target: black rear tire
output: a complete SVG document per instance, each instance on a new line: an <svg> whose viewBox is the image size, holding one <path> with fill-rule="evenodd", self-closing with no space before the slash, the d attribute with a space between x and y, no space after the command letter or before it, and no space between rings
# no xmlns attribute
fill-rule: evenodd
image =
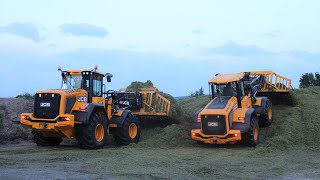
<svg viewBox="0 0 320 180"><path fill-rule="evenodd" d="M267 127L271 125L273 120L273 114L272 103L270 99L267 99L266 106L265 106L263 114L261 114L259 123L260 127Z"/></svg>
<svg viewBox="0 0 320 180"><path fill-rule="evenodd" d="M60 145L61 141L62 143L62 138L48 137L44 137L41 132L33 131L32 130L33 138L34 142L38 145L36 146L56 146Z"/></svg>
<svg viewBox="0 0 320 180"><path fill-rule="evenodd" d="M253 114L250 120L250 125L248 131L244 133L243 132L241 136L242 138L242 144L247 146L254 147L259 143L259 127L258 118L254 115Z"/></svg>
<svg viewBox="0 0 320 180"><path fill-rule="evenodd" d="M122 127L117 127L114 134L114 138L117 144L122 145L128 145L131 143L138 143L140 139L141 130L141 126L139 121L134 115L130 114L128 114L128 115L124 121ZM133 135L131 132L130 134L130 129L135 129Z"/></svg>
<svg viewBox="0 0 320 180"><path fill-rule="evenodd" d="M104 117L99 113L94 112L91 116L89 122L85 125L81 124L77 124L75 127L75 136L79 143L81 149L99 149L104 147L106 143L107 129L107 123Z"/></svg>

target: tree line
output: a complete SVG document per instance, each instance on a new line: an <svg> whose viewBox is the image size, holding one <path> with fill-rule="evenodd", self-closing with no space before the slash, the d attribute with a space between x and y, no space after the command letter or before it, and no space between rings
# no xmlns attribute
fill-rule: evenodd
<svg viewBox="0 0 320 180"><path fill-rule="evenodd" d="M317 71L317 73L306 73L302 75L299 81L300 83L299 87L302 88L306 88L312 86L320 86L320 75Z"/></svg>
<svg viewBox="0 0 320 180"><path fill-rule="evenodd" d="M202 86L200 89L194 92L191 92L191 97L196 97L204 95L204 90Z"/></svg>

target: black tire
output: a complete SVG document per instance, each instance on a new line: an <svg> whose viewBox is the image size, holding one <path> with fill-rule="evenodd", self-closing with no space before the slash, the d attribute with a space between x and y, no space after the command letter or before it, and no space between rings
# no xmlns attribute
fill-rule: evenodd
<svg viewBox="0 0 320 180"><path fill-rule="evenodd" d="M247 146L254 147L259 143L259 125L257 116L253 115L252 116L250 120L250 125L248 131L244 133L242 133L242 144Z"/></svg>
<svg viewBox="0 0 320 180"><path fill-rule="evenodd" d="M272 104L271 100L267 99L265 109L264 107L264 111L261 115L259 123L260 127L267 127L271 125L273 120L273 113Z"/></svg>
<svg viewBox="0 0 320 180"><path fill-rule="evenodd" d="M117 144L122 145L128 145L131 143L138 143L140 139L141 127L139 120L133 115L132 114L128 114L128 115L124 121L122 127L117 127L114 134L114 138ZM130 137L130 127L131 127L134 126L136 127L135 136L132 135L132 133Z"/></svg>
<svg viewBox="0 0 320 180"><path fill-rule="evenodd" d="M83 124L79 124L75 126L75 136L79 143L81 149L99 149L104 147L106 143L107 129L107 123L104 117L99 113L94 112L91 116L89 120L88 124L84 125Z"/></svg>
<svg viewBox="0 0 320 180"><path fill-rule="evenodd" d="M36 146L56 146L60 145L61 141L62 143L62 138L48 137L44 137L41 132L33 131L32 130L33 138L34 142L38 145Z"/></svg>

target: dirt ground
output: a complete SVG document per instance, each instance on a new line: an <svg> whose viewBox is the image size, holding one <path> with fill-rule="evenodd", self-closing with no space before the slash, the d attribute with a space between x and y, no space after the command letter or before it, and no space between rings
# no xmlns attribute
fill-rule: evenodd
<svg viewBox="0 0 320 180"><path fill-rule="evenodd" d="M65 141L60 147L38 147L34 144L30 142L25 142L18 144L14 144L0 145L0 179L111 179L237 179L318 179L320 176L320 149L316 148L300 149L292 149L288 151L261 152L259 148L248 148L237 146L225 146L199 145L195 144L189 147L166 148L156 147L140 147L139 144L121 147L114 145L110 145L100 150L83 150L79 149L76 142L72 141Z"/></svg>

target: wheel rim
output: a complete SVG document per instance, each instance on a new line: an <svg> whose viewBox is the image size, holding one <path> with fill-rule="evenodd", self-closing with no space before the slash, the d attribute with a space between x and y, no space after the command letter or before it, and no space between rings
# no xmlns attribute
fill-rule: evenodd
<svg viewBox="0 0 320 180"><path fill-rule="evenodd" d="M138 131L137 125L133 123L131 123L129 127L129 134L130 138L134 139L137 135Z"/></svg>
<svg viewBox="0 0 320 180"><path fill-rule="evenodd" d="M258 141L259 131L258 127L256 126L255 125L253 133L254 137L254 140L257 141Z"/></svg>
<svg viewBox="0 0 320 180"><path fill-rule="evenodd" d="M104 127L100 124L98 124L95 129L95 137L98 142L101 142L103 140L104 136Z"/></svg>
<svg viewBox="0 0 320 180"><path fill-rule="evenodd" d="M272 119L273 113L272 108L268 108L268 118L271 119Z"/></svg>

